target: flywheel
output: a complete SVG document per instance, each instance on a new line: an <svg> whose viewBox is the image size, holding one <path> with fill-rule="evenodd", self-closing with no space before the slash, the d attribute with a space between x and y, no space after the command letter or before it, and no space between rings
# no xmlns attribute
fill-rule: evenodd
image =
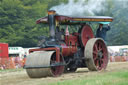
<svg viewBox="0 0 128 85"><path fill-rule="evenodd" d="M79 34L80 32L79 39L81 47L85 47L86 44L89 39L94 38L94 35L92 29L90 25L85 25L80 29L79 30Z"/></svg>
<svg viewBox="0 0 128 85"><path fill-rule="evenodd" d="M87 66L89 70L94 71L103 70L101 69L106 69L108 62L108 52L107 47L103 40L99 38L93 38L89 40L88 40L87 44L86 44L84 52L85 60Z"/></svg>

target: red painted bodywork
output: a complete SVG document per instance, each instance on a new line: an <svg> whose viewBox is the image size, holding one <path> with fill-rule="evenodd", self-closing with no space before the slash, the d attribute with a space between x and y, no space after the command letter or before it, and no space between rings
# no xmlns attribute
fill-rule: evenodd
<svg viewBox="0 0 128 85"><path fill-rule="evenodd" d="M61 44L61 47L57 47L47 48L41 48L31 49L30 48L29 53L36 51L55 51L56 53L56 61L59 62L60 58L60 54L63 56L71 56L75 53L77 52L77 46L79 45L78 40L78 33L73 34L75 35L66 35L65 38L65 44Z"/></svg>
<svg viewBox="0 0 128 85"><path fill-rule="evenodd" d="M75 53L77 52L77 46L68 46L64 44L62 44L61 47L62 49L61 54L64 56L71 56Z"/></svg>
<svg viewBox="0 0 128 85"><path fill-rule="evenodd" d="M78 48L82 42L82 45L83 43L84 47L89 39L94 37L91 27L89 25L85 25L85 27L84 25L81 31L81 33L74 33L67 35L65 35L65 41L64 42L66 43L62 43L59 47L55 47L43 48L30 49L29 51L30 53L36 51L55 51L56 53L56 61L59 62L60 62L60 55L63 56L72 56L77 52ZM81 43L79 41L79 37L81 37Z"/></svg>
<svg viewBox="0 0 128 85"><path fill-rule="evenodd" d="M67 46L78 46L79 44L78 40L79 34L77 33L72 33L74 34L66 35L65 38L65 42Z"/></svg>
<svg viewBox="0 0 128 85"><path fill-rule="evenodd" d="M8 44L6 43L0 43L0 58L9 58L8 51Z"/></svg>
<svg viewBox="0 0 128 85"><path fill-rule="evenodd" d="M77 46L67 46L63 44L62 43L61 48L57 47L47 48L41 48L31 49L30 48L29 53L36 51L55 51L56 53L56 62L60 62L60 55L65 56L72 56L75 52L76 54L77 48Z"/></svg>

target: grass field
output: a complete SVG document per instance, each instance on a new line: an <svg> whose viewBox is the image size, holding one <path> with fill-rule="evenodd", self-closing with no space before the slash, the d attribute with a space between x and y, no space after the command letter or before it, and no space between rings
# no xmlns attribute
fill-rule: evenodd
<svg viewBox="0 0 128 85"><path fill-rule="evenodd" d="M128 62L112 62L114 63L109 63L107 69L102 71L98 71L92 72L90 71L86 68L79 68L76 72L72 73L67 73L62 75L58 77L50 77L40 78L32 79L34 78L29 78L25 70L26 69L12 69L4 70L0 70L0 85L128 85Z"/></svg>
<svg viewBox="0 0 128 85"><path fill-rule="evenodd" d="M123 70L123 69L120 71L115 72L103 73L95 74L94 76L94 74L89 76L83 77L81 77L77 79L67 80L54 83L50 83L47 85L128 85L128 70ZM44 85L44 83L40 83L42 84L38 84L40 85Z"/></svg>

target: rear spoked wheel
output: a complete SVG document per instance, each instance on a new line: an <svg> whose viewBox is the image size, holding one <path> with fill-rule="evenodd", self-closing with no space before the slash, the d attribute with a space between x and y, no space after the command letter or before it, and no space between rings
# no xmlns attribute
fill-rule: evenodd
<svg viewBox="0 0 128 85"><path fill-rule="evenodd" d="M103 70L101 69L106 69L108 62L108 54L107 47L102 39L98 38L93 38L91 39L87 42L87 43L85 47L84 55L86 60L85 61L89 70L94 71Z"/></svg>

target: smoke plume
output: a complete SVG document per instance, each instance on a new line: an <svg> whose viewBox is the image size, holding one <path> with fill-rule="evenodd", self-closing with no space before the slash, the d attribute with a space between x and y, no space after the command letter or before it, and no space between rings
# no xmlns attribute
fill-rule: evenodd
<svg viewBox="0 0 128 85"><path fill-rule="evenodd" d="M62 4L52 7L51 10L56 10L56 11L58 14L67 15L79 16L90 15L95 15L94 11L99 12L102 10L106 9L104 8L105 0L88 0L90 1L84 0L78 0L76 3L75 0L69 0L67 4L62 3Z"/></svg>
<svg viewBox="0 0 128 85"><path fill-rule="evenodd" d="M58 14L63 15L80 16L95 15L95 13L97 13L105 11L107 8L107 1L112 1L110 0L76 0L78 1L73 0L69 0L68 3L64 4L66 3L62 3L59 5L53 7L49 10L55 10ZM122 8L127 8L128 6L128 0L112 0L113 4L114 5L115 5Z"/></svg>

